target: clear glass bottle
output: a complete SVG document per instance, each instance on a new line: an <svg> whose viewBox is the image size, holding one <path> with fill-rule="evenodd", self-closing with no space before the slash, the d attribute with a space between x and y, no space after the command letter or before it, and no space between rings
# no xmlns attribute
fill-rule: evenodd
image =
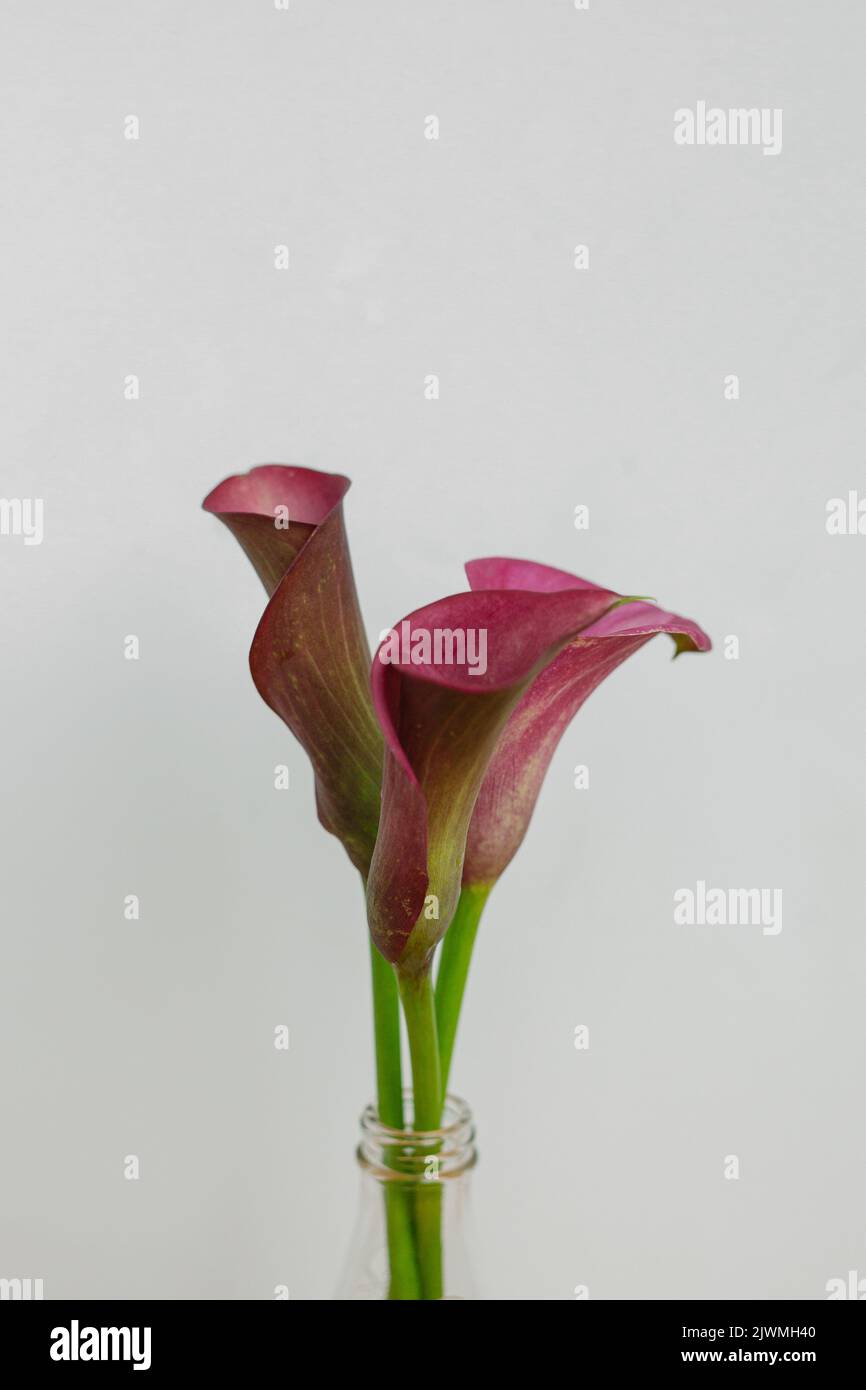
<svg viewBox="0 0 866 1390"><path fill-rule="evenodd" d="M441 1128L419 1133L411 1128L411 1094L407 1094L405 1104L408 1128L398 1130L382 1125L373 1106L368 1106L361 1117L361 1139L356 1153L361 1172L360 1212L336 1296L337 1300L473 1300L479 1298L470 1264L467 1237L470 1172L477 1160L474 1124L468 1105L450 1094L444 1103Z"/></svg>

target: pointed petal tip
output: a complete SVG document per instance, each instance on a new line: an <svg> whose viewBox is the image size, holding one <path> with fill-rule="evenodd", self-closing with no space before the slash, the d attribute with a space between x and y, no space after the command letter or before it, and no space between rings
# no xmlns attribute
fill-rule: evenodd
<svg viewBox="0 0 866 1390"><path fill-rule="evenodd" d="M688 622L688 630L680 632L670 631L670 635L674 646L672 661L684 654L706 652L712 650L712 642L709 636L696 624L692 623L688 620L681 620L684 626Z"/></svg>

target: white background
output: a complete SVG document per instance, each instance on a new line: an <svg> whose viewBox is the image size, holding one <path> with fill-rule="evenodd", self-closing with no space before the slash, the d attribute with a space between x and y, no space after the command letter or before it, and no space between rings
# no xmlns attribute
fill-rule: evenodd
<svg viewBox="0 0 866 1390"><path fill-rule="evenodd" d="M2 967L0 971L0 1276L43 1277L46 1297L270 1297L279 1282L297 1299L331 1296L356 1209L356 1116L373 1091L365 927L359 884L340 847L317 827L306 759L252 688L245 657L265 596L237 545L198 503L221 477L261 461L296 462L353 476L346 512L370 637L417 606L461 587L465 558L509 552L556 565L695 617L715 639L714 653L670 663L670 644L657 638L599 689L562 740L523 850L492 896L478 944L452 1082L476 1110L482 1159L475 1179L476 1255L489 1298L568 1300L581 1282L594 1298L824 1297L827 1279L866 1269L864 1206L863 538L827 536L826 501L863 487L863 14L855 1L730 0L724 4L486 0L293 0L287 14L267 0L56 0L2 7L2 495L45 499L44 544L2 536ZM673 112L697 103L783 108L783 149L675 147ZM783 889L783 932L673 925L673 892L696 884ZM273 766L287 762L292 790L274 791ZM574 764L590 765L590 791L573 790ZM291 1027L290 1053L272 1048L277 1023ZM141 896L141 921L123 920L128 893ZM272 268L276 244L290 245L290 271ZM726 374L740 375L740 401L723 399ZM590 270L572 268L576 243L590 246ZM125 635L140 637L140 661L123 660ZM574 1051L575 1025L589 1025L590 1051ZM572 527L576 504L590 506L589 532ZM140 375L141 400L123 399L128 373ZM123 1156L135 1153L141 1180L124 1181ZM426 374L440 375L440 400L424 400ZM138 142L122 137L127 114L142 124ZM740 1180L724 1180L727 1154L739 1156ZM438 143L423 138L428 114L442 123ZM727 635L739 637L740 660L723 659Z"/></svg>

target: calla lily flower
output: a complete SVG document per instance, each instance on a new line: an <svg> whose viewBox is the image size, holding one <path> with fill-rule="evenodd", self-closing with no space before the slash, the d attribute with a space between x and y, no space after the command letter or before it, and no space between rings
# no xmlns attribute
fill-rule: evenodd
<svg viewBox="0 0 866 1390"><path fill-rule="evenodd" d="M222 520L247 553L270 598L254 637L249 658L254 683L265 702L284 720L308 753L314 769L318 815L323 826L341 840L352 862L366 875L375 842L378 822L383 751L382 737L372 709L369 686L369 652L354 580L343 514L343 499L350 486L348 478L299 467L264 465L222 481L206 498L202 507Z"/></svg>
<svg viewBox="0 0 866 1390"><path fill-rule="evenodd" d="M382 644L372 665L373 702L385 736L385 762L380 826L368 884L368 914L372 936L381 953L406 975L424 975L454 912L460 891L467 834L478 793L510 716L532 686L567 644L618 603L617 593L590 586L547 593L498 590L458 594L418 610L400 624L401 651L395 661L390 638ZM464 659L474 633L476 649L485 651L485 664L450 659L461 654L455 637L461 635Z"/></svg>
<svg viewBox="0 0 866 1390"><path fill-rule="evenodd" d="M423 1093L427 1114L435 1121L437 1100L445 1091L475 935L489 891L522 844L549 762L569 722L593 690L630 655L661 631L672 636L676 653L709 650L710 640L694 622L667 612L647 601L628 599L558 569L514 559L494 558L469 562L466 569L472 591L420 609L399 625L400 643L387 638L374 659L372 681L375 708L385 737L382 815L368 885L368 916L373 942L396 967L410 1035L416 1098ZM470 632L485 634L486 668L441 659L453 653L455 633L463 634L463 656L468 654ZM433 951L444 936L434 995L428 978ZM445 632L452 642L437 655L435 634Z"/></svg>
<svg viewBox="0 0 866 1390"><path fill-rule="evenodd" d="M547 767L564 730L585 699L612 670L659 631L671 633L678 651L708 649L710 641L697 625L642 601L623 600L614 592L552 568L519 560L491 559L470 562L466 570L473 590L422 608L399 624L400 642L384 641L373 662L373 702L385 737L382 815L368 886L368 913L372 935L381 952L406 975L423 974L456 909L460 884L489 886L499 877L523 840ZM444 657L453 655L455 633L465 634L464 652L472 632L486 635L487 669L436 659L435 633L452 634Z"/></svg>

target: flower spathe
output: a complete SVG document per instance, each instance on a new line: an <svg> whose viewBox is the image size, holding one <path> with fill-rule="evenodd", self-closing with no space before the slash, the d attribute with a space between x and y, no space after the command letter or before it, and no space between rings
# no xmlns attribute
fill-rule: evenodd
<svg viewBox="0 0 866 1390"><path fill-rule="evenodd" d="M547 593L507 590L460 593L410 614L408 651L434 650L429 661L394 661L392 649L374 658L372 676L374 706L385 737L385 754L380 825L368 883L368 918L373 939L384 956L410 975L426 971L436 946L447 929L459 897L467 833L478 793L505 726L524 694L569 641L608 612L619 599L613 591L590 586ZM435 647L414 642L415 633L484 631L486 635L486 669L435 659Z"/></svg>
<svg viewBox="0 0 866 1390"><path fill-rule="evenodd" d="M270 596L249 651L251 674L262 698L287 724L308 753L314 769L318 815L323 826L342 841L354 865L366 874L374 847L378 821L383 748L381 734L374 715L369 690L369 652L355 586L343 514L343 499L351 484L347 478L298 467L273 464L256 467L247 474L231 476L209 493L202 507L222 520L242 546Z"/></svg>

